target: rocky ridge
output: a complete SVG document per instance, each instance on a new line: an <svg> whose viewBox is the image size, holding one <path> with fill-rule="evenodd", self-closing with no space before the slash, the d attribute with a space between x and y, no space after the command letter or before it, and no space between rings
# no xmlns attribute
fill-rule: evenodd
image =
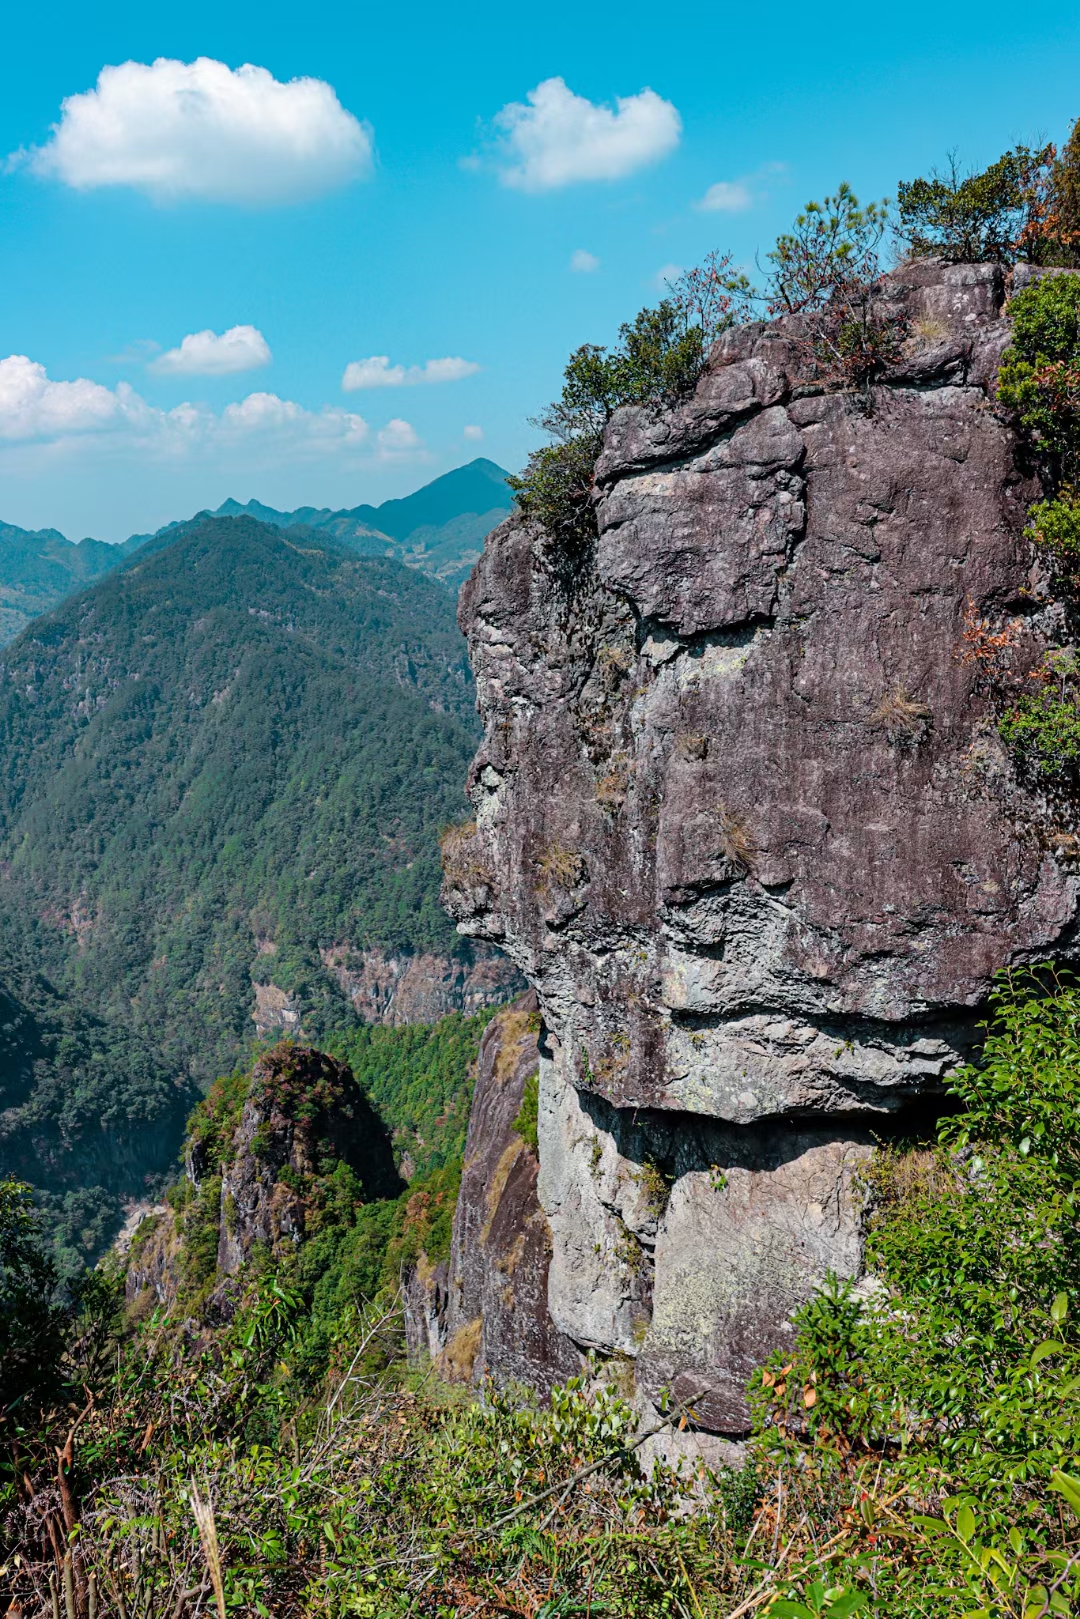
<svg viewBox="0 0 1080 1619"><path fill-rule="evenodd" d="M200 1309L206 1319L228 1319L238 1291L232 1283L258 1246L274 1256L302 1240L319 1199L321 1178L339 1161L358 1172L366 1199L395 1196L402 1188L393 1163L389 1135L348 1068L321 1051L283 1041L259 1058L240 1104L199 1120L185 1147L185 1180L189 1203L208 1202L209 1233L214 1242L214 1262L205 1281ZM197 1242L190 1221L169 1206L153 1210L130 1240L125 1285L126 1302L137 1309L176 1303L184 1284L185 1247L188 1271Z"/></svg>
<svg viewBox="0 0 1080 1619"><path fill-rule="evenodd" d="M611 421L596 472L598 542L576 558L517 516L494 531L460 601L486 734L469 776L476 820L447 845L445 900L462 933L504 948L535 988L541 1012L538 1199L552 1235L547 1307L560 1339L630 1364L643 1402L667 1387L696 1402L699 1426L722 1442L747 1433L746 1374L790 1338L792 1314L829 1270L852 1277L861 1271L859 1165L881 1133L904 1123L971 1049L995 971L1074 950L1078 886L1068 838L1054 840L1046 806L1015 778L973 668L961 655L966 624L1023 616L1035 658L1057 620L1023 528L1039 484L1011 422L994 404L995 377L1009 334L1001 269L920 261L883 279L880 300L908 323L903 355L866 395L824 391L808 371L805 328L797 318L736 328L719 342L692 399L666 414L624 409Z"/></svg>

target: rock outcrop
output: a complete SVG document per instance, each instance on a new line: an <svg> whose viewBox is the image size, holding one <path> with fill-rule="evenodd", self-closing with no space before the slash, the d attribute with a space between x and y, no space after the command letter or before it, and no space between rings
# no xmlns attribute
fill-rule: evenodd
<svg viewBox="0 0 1080 1619"><path fill-rule="evenodd" d="M553 1325L547 1303L548 1270L552 1252L550 1227L537 1199L538 1155L519 1127L528 1089L537 1076L539 1018L535 996L528 994L493 1019L482 1038L449 1261L435 1266L424 1260L406 1278L406 1328L411 1357L431 1357L442 1375L456 1381L524 1383L547 1393L554 1382L577 1373L583 1360L577 1347Z"/></svg>
<svg viewBox="0 0 1080 1619"><path fill-rule="evenodd" d="M125 1290L128 1305L174 1304L185 1282L182 1247L188 1247L188 1271L216 1234L216 1260L199 1280L204 1315L228 1318L238 1292L232 1281L242 1270L256 1246L276 1255L304 1237L311 1208L320 1201L322 1180L341 1162L356 1172L365 1199L395 1197L402 1189L393 1161L389 1131L378 1117L348 1067L320 1051L282 1041L256 1062L246 1092L234 1106L196 1116L184 1151L188 1202L202 1228L195 1238L189 1212L178 1219L173 1206L158 1211L136 1231L131 1242Z"/></svg>
<svg viewBox="0 0 1080 1619"><path fill-rule="evenodd" d="M879 1134L902 1122L971 1048L995 970L1073 950L1078 882L1065 842L1048 836L1045 808L1014 776L972 666L960 657L965 621L1024 616L1035 654L1055 615L1022 530L1039 486L1010 420L993 403L996 371L1009 334L1001 269L925 261L886 277L880 298L909 322L903 356L865 397L812 385L798 319L738 328L719 342L692 399L665 415L627 408L611 421L596 473L599 538L591 554L568 560L549 537L515 516L495 530L460 599L486 734L469 779L477 823L449 843L444 897L462 932L504 948L537 991L541 1013L538 1198L552 1235L547 1307L560 1340L632 1361L643 1400L666 1386L696 1400L700 1427L727 1439L747 1432L746 1375L769 1351L790 1341L792 1314L828 1270L853 1276L862 1264L856 1170Z"/></svg>

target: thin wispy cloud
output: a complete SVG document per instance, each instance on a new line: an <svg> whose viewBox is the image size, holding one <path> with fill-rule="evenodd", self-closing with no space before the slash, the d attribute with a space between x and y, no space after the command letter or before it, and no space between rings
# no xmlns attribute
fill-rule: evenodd
<svg viewBox="0 0 1080 1619"><path fill-rule="evenodd" d="M721 181L712 185L696 205L700 211L738 212L747 210L753 206L753 197L747 185L740 181Z"/></svg>
<svg viewBox="0 0 1080 1619"><path fill-rule="evenodd" d="M710 186L702 197L693 204L698 211L738 213L749 210L768 195L768 183L787 173L787 165L779 162L770 162L762 165L752 173L733 180L721 180Z"/></svg>
<svg viewBox="0 0 1080 1619"><path fill-rule="evenodd" d="M158 375L175 376L223 376L255 369L269 364L272 358L271 351L262 333L252 325L237 325L219 335L208 329L185 336L179 346L163 353L149 363L148 370Z"/></svg>
<svg viewBox="0 0 1080 1619"><path fill-rule="evenodd" d="M561 77L552 77L528 92L525 103L509 103L493 120L504 139L507 160L501 174L505 185L528 192L541 192L584 181L618 180L667 156L677 146L681 132L681 118L675 106L647 88L634 95L616 98L614 108L592 102L572 92Z"/></svg>
<svg viewBox="0 0 1080 1619"><path fill-rule="evenodd" d="M149 65L133 61L103 68L93 89L66 98L49 142L30 153L16 154L40 175L52 177L77 190L122 186L132 188L163 204L196 200L262 206L300 201L369 174L374 146L370 129L342 107L331 85L310 77L279 83L267 69L246 63L234 71L220 61L202 57L190 63L160 57Z"/></svg>
<svg viewBox="0 0 1080 1619"><path fill-rule="evenodd" d="M484 429L480 426L472 424L464 426L463 435L464 439L471 442L478 442L484 439Z"/></svg>
<svg viewBox="0 0 1080 1619"><path fill-rule="evenodd" d="M597 256L583 249L577 249L571 256L569 268L574 273L591 273L599 270L602 261Z"/></svg>
<svg viewBox="0 0 1080 1619"><path fill-rule="evenodd" d="M439 384L457 381L474 374L482 368L476 363L456 356L429 360L422 365L391 365L388 355L378 355L348 363L340 383L345 392L376 388Z"/></svg>

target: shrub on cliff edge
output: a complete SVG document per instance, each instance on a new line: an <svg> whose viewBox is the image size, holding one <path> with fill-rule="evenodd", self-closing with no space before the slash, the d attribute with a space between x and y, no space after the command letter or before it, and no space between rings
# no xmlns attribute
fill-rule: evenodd
<svg viewBox="0 0 1080 1619"><path fill-rule="evenodd" d="M656 409L672 406L693 391L715 339L745 313L750 290L746 277L731 270L730 255L713 254L699 267L678 277L657 307L642 309L633 322L620 326L618 343L610 350L586 343L572 354L564 372L563 392L532 424L547 433L550 442L530 454L524 473L509 480L522 514L537 521L554 543L554 560L572 571L596 533L592 502L593 467L602 446L604 428L618 407L634 404Z"/></svg>

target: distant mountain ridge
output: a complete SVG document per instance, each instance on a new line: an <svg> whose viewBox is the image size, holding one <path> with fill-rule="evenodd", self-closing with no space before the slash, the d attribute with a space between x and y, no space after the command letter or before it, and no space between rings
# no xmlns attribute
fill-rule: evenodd
<svg viewBox="0 0 1080 1619"><path fill-rule="evenodd" d="M116 546L90 538L73 543L55 529L29 531L0 522L0 645L8 643L35 617L48 610L73 591L91 583L123 560Z"/></svg>
<svg viewBox="0 0 1080 1619"><path fill-rule="evenodd" d="M409 496L344 510L307 507L284 513L254 500L242 504L229 498L217 510L169 524L151 534L137 534L118 545L88 538L75 543L53 528L31 531L0 522L0 646L10 643L32 619L57 606L66 596L130 561L136 552L161 550L206 517L251 517L281 530L307 529L359 556L393 558L425 574L456 593L480 554L486 534L503 518L513 502L505 471L492 461L479 458L436 479Z"/></svg>
<svg viewBox="0 0 1080 1619"><path fill-rule="evenodd" d="M244 504L229 498L215 510L198 513L194 519L170 524L150 535L132 535L120 549L128 556L145 547L159 548L188 523L211 517L249 517L282 530L301 529L311 530L360 556L383 556L393 558L428 575L456 592L479 557L487 533L504 517L514 503L505 470L486 458L479 458L438 478L408 496L389 500L378 506L362 505L349 509L303 507L286 513L252 499Z"/></svg>

